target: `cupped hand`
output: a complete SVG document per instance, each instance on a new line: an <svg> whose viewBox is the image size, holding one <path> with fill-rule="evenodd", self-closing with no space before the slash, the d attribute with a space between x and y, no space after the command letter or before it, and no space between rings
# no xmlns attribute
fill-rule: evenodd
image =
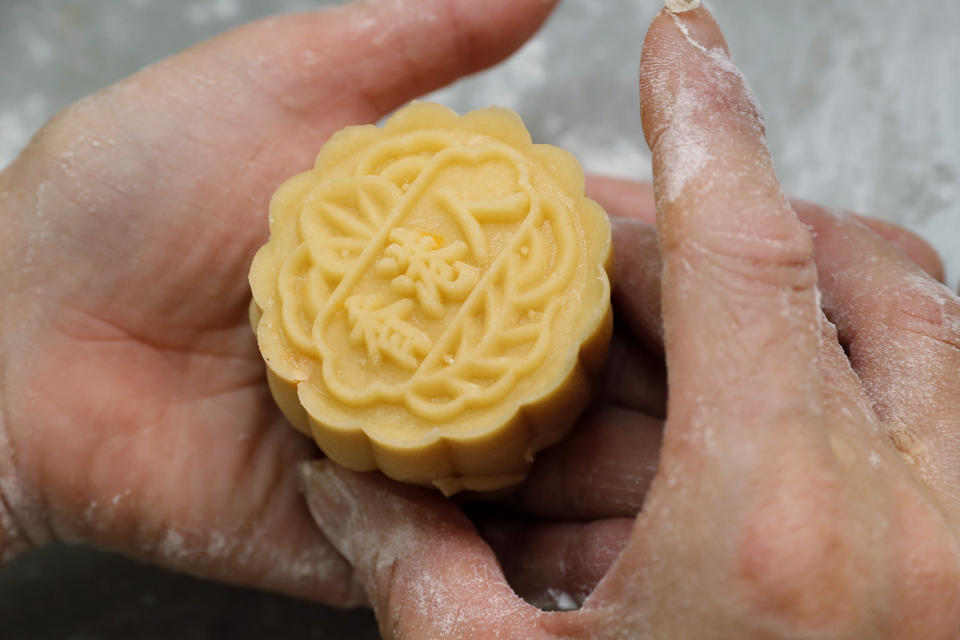
<svg viewBox="0 0 960 640"><path fill-rule="evenodd" d="M567 607L582 604L628 541L633 519L640 511L658 467L666 407L666 374L663 361L663 331L660 300L662 263L657 241L655 200L652 185L622 179L594 176L587 178L587 192L611 214L615 260L613 295L616 323L608 359L597 385L597 399L567 438L539 455L526 482L497 509L468 510L481 534L494 551L512 587L527 600L544 608ZM901 227L866 216L843 214L865 227L888 252L901 253L938 282L944 279L943 265L935 250L919 236ZM812 227L824 218L838 215L811 203L793 199L793 208L802 222ZM826 264L849 249L841 243L826 244L826 237L816 242L815 260Z"/></svg>
<svg viewBox="0 0 960 640"><path fill-rule="evenodd" d="M640 75L644 131L653 152L662 279L662 325L668 374L668 405L658 468L622 553L578 612L542 612L518 599L492 553L457 507L431 494L321 462L303 466L303 479L316 521L363 580L387 638L956 638L960 630L960 467L956 461L960 432L960 299L859 220L786 199L773 171L758 111L708 11L700 9L678 15L662 12L648 32Z"/></svg>
<svg viewBox="0 0 960 640"><path fill-rule="evenodd" d="M349 564L329 545L311 522L297 490L295 464L315 455L315 447L287 425L272 403L247 315L249 292L246 276L253 253L267 238L266 204L278 183L309 166L329 134L347 125L374 122L399 104L504 58L530 36L550 12L553 2L542 0L419 0L408 2L368 2L255 22L176 55L72 106L48 124L0 178L0 212L2 216L0 293L0 557L53 539L90 542L192 572L342 604L364 601Z"/></svg>

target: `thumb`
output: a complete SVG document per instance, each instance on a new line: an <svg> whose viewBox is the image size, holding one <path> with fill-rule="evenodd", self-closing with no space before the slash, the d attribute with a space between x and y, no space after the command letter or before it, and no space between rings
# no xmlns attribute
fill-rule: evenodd
<svg viewBox="0 0 960 640"><path fill-rule="evenodd" d="M136 185L135 201L106 189L111 209L140 210L143 204L157 202L166 216L171 193L177 196L176 204L207 211L213 199L225 219L258 221L278 182L311 165L319 149L332 133L347 126L374 122L400 104L504 59L531 36L550 13L557 0L369 0L326 9L261 19L227 32L162 61L77 104L45 126L40 150L58 152L64 159L63 183L70 185L73 170L96 178L83 183ZM87 195L70 193L72 199L83 200ZM30 173L46 168L30 166Z"/></svg>
<svg viewBox="0 0 960 640"><path fill-rule="evenodd" d="M365 0L330 9L278 17L253 23L232 33L236 61L250 69L273 91L293 108L308 113L328 113L332 109L343 109L364 121L376 120L401 104L464 76L488 67L504 59L532 36L553 8L557 0L399 0L388 2Z"/></svg>
<svg viewBox="0 0 960 640"><path fill-rule="evenodd" d="M818 415L819 391L820 314L811 234L798 218L779 185L765 140L762 120L750 89L730 58L726 43L713 17L703 8L679 14L664 12L652 23L644 45L640 79L643 126L653 156L659 239L663 258L662 309L670 387L670 413L674 430L692 428L707 397L715 422L724 421L730 446L746 437L779 436L792 428L809 433L804 422ZM784 408L792 408L790 426L764 430L763 425L781 425Z"/></svg>
<svg viewBox="0 0 960 640"><path fill-rule="evenodd" d="M483 543L464 514L452 503L427 490L397 484L377 474L351 472L326 460L305 463L300 469L302 487L312 516L329 540L354 567L374 607L384 637L466 639L495 637L537 639L536 625L539 612L519 599L508 585L491 550Z"/></svg>

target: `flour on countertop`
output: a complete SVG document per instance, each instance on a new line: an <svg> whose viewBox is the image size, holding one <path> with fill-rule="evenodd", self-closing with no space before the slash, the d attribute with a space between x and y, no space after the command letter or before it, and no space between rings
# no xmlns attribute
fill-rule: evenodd
<svg viewBox="0 0 960 640"><path fill-rule="evenodd" d="M571 611L579 608L579 604L573 596L563 590L551 588L547 590L547 594L551 600L553 604L552 608L558 611Z"/></svg>
<svg viewBox="0 0 960 640"><path fill-rule="evenodd" d="M197 25L203 25L212 21L226 22L237 15L239 10L237 0L203 0L187 6L184 10L184 16L190 24Z"/></svg>
<svg viewBox="0 0 960 640"><path fill-rule="evenodd" d="M960 22L960 3L917 3L906 13L898 0L825 0L816 4L731 1L713 7L741 66L764 104L770 148L786 191L831 206L873 214L920 231L943 254L954 289L960 272L960 116L960 86L954 68L960 49L954 26ZM539 34L505 65L462 81L436 96L460 111L499 103L519 110L539 142L561 142L591 171L649 180L651 162L640 131L636 94L636 71L642 27L665 5L664 0L564 0ZM44 121L70 102L228 26L265 15L333 4L332 0L264 0L255 4L228 0L90 0L84 12L71 11L67 0L0 3L0 57L22 61L0 73L0 167L10 162ZM24 99L33 92L44 98L39 114Z"/></svg>

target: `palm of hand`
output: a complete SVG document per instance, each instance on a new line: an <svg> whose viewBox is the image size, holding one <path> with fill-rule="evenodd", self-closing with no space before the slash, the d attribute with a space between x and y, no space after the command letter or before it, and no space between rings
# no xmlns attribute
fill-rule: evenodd
<svg viewBox="0 0 960 640"><path fill-rule="evenodd" d="M22 268L2 276L13 297L2 321L8 375L2 388L6 425L17 468L25 478L19 523L36 544L50 537L88 540L191 571L342 603L361 601L350 567L325 541L306 514L296 488L295 464L315 454L313 445L289 427L272 404L247 315L249 291L245 276L254 251L265 240L268 197L283 179L308 166L325 139L342 126L374 121L395 105L505 56L532 32L550 9L543 3L519 3L500 12L505 24L492 28L478 11L437 2L413 20L399 7L360 6L260 22L176 56L78 104L50 123L0 179L0 205L14 229L5 252ZM368 35L379 23L397 21L399 11L405 27L372 44ZM424 41L450 53L418 52L414 45ZM446 4L442 22L425 18Z"/></svg>
<svg viewBox="0 0 960 640"><path fill-rule="evenodd" d="M237 122L279 121L291 130L309 129L319 138L344 121L320 121L261 100L231 106L228 94L207 84L186 87L173 95L191 61L175 58L73 108L46 129L14 169L44 176L32 195L37 217L21 221L38 246L21 247L32 267L18 276L25 295L40 289L42 304L17 308L32 315L31 354L21 353L10 393L30 390L34 403L10 422L30 429L33 438L17 447L21 465L38 471L30 484L43 487L54 536L92 540L181 567L215 575L231 571L238 561L249 562L251 574L230 576L243 581L275 570L281 589L299 591L298 581L321 569L346 587L332 598L354 600L347 565L325 546L301 508L290 470L313 451L309 443L286 425L272 404L246 314L249 295L244 275L251 255L265 235L265 206L278 176L310 161L275 145L250 163L251 149L263 149L271 132L234 133L218 119L232 110ZM199 118L188 115L191 104L210 110ZM134 111L131 119L111 120L109 115ZM319 147L309 143L297 148L306 154Z"/></svg>

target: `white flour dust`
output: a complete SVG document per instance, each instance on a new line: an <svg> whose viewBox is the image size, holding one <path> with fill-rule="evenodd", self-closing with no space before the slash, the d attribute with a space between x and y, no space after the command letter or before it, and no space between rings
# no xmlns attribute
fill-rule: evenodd
<svg viewBox="0 0 960 640"><path fill-rule="evenodd" d="M0 566L33 546L40 546L50 541L51 533L43 522L42 507L36 495L23 484L16 474L14 463L16 453L1 420L0 423Z"/></svg>
<svg viewBox="0 0 960 640"><path fill-rule="evenodd" d="M666 8L670 11L676 13L683 12L695 9L699 7L701 3L700 0L665 0Z"/></svg>
<svg viewBox="0 0 960 640"><path fill-rule="evenodd" d="M712 6L740 65L763 102L772 153L783 185L789 193L827 205L879 216L921 232L943 254L954 290L960 276L960 116L960 85L955 71L960 49L954 26L960 21L960 3L914 3L906 13L898 0L824 0L820 2L746 2L739 0ZM665 0L563 0L541 31L510 60L431 96L462 111L497 103L520 110L537 141L562 145L583 161L586 171L649 180L650 158L639 126L636 71L642 27L665 6ZM88 0L88 12L71 12L69 0L52 0L44 3L0 3L0 57L20 63L8 66L0 79L0 167L9 162L47 118L76 99L221 30L264 15L342 4L333 0L264 0L255 4L229 0ZM689 8L692 0L671 0L671 8ZM407 0L408 9L415 10L416 0Z"/></svg>
<svg viewBox="0 0 960 640"><path fill-rule="evenodd" d="M685 23L680 17L671 14L674 23L686 42L706 58L703 65L697 70L704 77L694 78L682 71L675 72L677 86L671 87L658 79L651 80L651 90L646 99L654 101L664 123L657 139L655 151L660 156L663 169L657 176L657 189L670 202L679 198L690 182L700 176L714 158L712 154L711 120L715 115L705 109L712 102L704 97L710 94L719 94L729 96L736 110L746 115L762 136L762 122L756 98L743 75L723 48L707 48L693 38Z"/></svg>
<svg viewBox="0 0 960 640"><path fill-rule="evenodd" d="M691 180L699 176L712 158L708 147L709 141L708 132L694 122L694 117L700 109L700 99L698 94L683 86L675 94L670 116L671 122L659 137L656 150L661 156L663 165L670 168L660 173L658 180L658 188L670 203L679 198Z"/></svg>

